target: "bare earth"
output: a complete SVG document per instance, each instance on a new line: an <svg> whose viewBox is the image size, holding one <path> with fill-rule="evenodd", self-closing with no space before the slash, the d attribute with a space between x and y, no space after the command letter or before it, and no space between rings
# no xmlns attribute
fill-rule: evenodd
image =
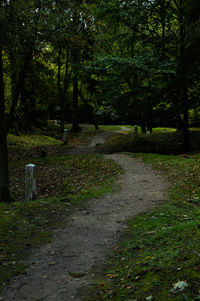
<svg viewBox="0 0 200 301"><path fill-rule="evenodd" d="M75 209L71 214L66 228L56 232L53 241L40 249L33 252L27 261L28 267L26 272L12 280L10 284L4 289L1 301L69 301L71 300L80 301L84 298L87 300L87 296L81 296L79 290L84 287L93 283L95 278L95 267L102 265L109 254L111 255L126 229L126 220L155 206L168 199L167 190L167 184L158 173L152 170L150 166L144 164L139 160L134 159L124 154L113 154L111 155L106 155L105 159L112 159L122 166L124 173L120 178L117 184L118 188L116 191L103 197L92 199L80 207ZM95 145L96 141L91 142Z"/></svg>

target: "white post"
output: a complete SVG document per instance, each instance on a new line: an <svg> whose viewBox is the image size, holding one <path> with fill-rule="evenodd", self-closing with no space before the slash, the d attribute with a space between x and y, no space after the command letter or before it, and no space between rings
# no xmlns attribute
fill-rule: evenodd
<svg viewBox="0 0 200 301"><path fill-rule="evenodd" d="M68 142L68 131L66 128L64 131L64 144L67 144Z"/></svg>
<svg viewBox="0 0 200 301"><path fill-rule="evenodd" d="M35 167L37 167L33 164L27 164L25 170L25 200L28 201L32 200L36 198L36 186L35 171Z"/></svg>
<svg viewBox="0 0 200 301"><path fill-rule="evenodd" d="M134 126L134 136L137 137L138 137L138 126Z"/></svg>
<svg viewBox="0 0 200 301"><path fill-rule="evenodd" d="M57 125L57 120L54 120L54 125Z"/></svg>

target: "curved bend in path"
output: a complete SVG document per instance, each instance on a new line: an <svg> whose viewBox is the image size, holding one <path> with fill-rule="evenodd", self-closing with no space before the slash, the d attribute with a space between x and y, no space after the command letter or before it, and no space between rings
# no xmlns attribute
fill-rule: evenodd
<svg viewBox="0 0 200 301"><path fill-rule="evenodd" d="M139 213L151 208L161 201L167 200L167 185L163 182L161 177L152 170L149 166L145 165L139 160L134 159L124 154L112 154L104 157L114 160L124 168L124 173L118 182L122 189L103 197L91 200L81 208L76 208L72 216L70 216L68 225L64 230L58 231L53 241L34 253L28 260L29 267L25 273L17 277L9 286L5 288L2 300L9 301L68 301L72 300L79 301L83 299L77 295L78 289L92 282L92 271L95 266L101 265L104 261L107 255L111 254L123 232L125 227L124 223L128 218L133 217Z"/></svg>

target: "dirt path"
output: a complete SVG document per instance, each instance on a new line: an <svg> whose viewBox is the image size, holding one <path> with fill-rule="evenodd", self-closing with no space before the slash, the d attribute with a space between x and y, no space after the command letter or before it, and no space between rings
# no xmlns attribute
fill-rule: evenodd
<svg viewBox="0 0 200 301"><path fill-rule="evenodd" d="M125 223L128 218L133 217L139 213L150 208L167 199L167 184L163 182L162 178L157 174L148 166L143 164L140 160L136 160L124 154L114 154L112 155L106 155L104 159L112 159L122 166L124 172L117 184L119 188L116 192L97 199L90 200L80 208L76 208L69 219L68 226L63 230L57 231L53 241L32 254L27 261L29 267L26 272L14 279L9 286L4 289L2 300L7 301L67 301L74 300L79 301L83 299L77 294L80 288L93 282L94 276L95 266L99 266L112 251L116 246L126 227Z"/></svg>
<svg viewBox="0 0 200 301"><path fill-rule="evenodd" d="M120 133L115 131L110 132L100 132L91 139L87 146L76 146L71 149L68 150L68 154L72 155L77 154L82 154L99 153L98 145L103 144L108 137L118 133Z"/></svg>

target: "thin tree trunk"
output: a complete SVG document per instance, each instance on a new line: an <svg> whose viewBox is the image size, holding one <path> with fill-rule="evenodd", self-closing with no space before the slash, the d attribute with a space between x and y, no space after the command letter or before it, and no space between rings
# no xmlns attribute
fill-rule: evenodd
<svg viewBox="0 0 200 301"><path fill-rule="evenodd" d="M60 131L62 134L64 130L65 112L65 105L66 95L69 85L71 74L71 70L69 73L69 53L66 49L66 56L65 67L65 71L64 84L62 88L61 81L61 48L59 49L58 58L58 79L57 81L59 98L60 102Z"/></svg>
<svg viewBox="0 0 200 301"><path fill-rule="evenodd" d="M183 99L183 103L184 107L183 114L183 134L184 132L183 139L183 148L184 152L188 152L190 150L189 139L189 124L188 120L189 120L188 100L188 96L187 89L182 88L184 89L183 94L184 92Z"/></svg>
<svg viewBox="0 0 200 301"><path fill-rule="evenodd" d="M10 195L9 186L9 181L8 164L8 160L7 141L7 135L6 130L5 130L1 128L0 131L0 202L9 202L13 201L13 200Z"/></svg>
<svg viewBox="0 0 200 301"><path fill-rule="evenodd" d="M187 68L185 65L185 50L186 52L185 45L185 32L184 17L183 0L180 0L179 18L180 34L180 71L179 69L180 75L180 92L181 100L183 108L183 115L184 115L183 119L183 123L184 127L183 128L184 133L183 138L183 148L184 152L188 152L190 147L189 144L189 132L188 111L188 93L187 82L185 78L186 74Z"/></svg>
<svg viewBox="0 0 200 301"><path fill-rule="evenodd" d="M95 128L95 130L99 130L99 126L95 118L96 117L92 117L92 123L94 124Z"/></svg>
<svg viewBox="0 0 200 301"><path fill-rule="evenodd" d="M166 39L166 13L165 0L162 0L161 3L161 18L162 30L162 34L161 49L161 53L163 60L166 56L166 45L165 47Z"/></svg>
<svg viewBox="0 0 200 301"><path fill-rule="evenodd" d="M145 134L147 133L146 126L145 127L144 123L141 122L140 124L142 133Z"/></svg>
<svg viewBox="0 0 200 301"><path fill-rule="evenodd" d="M91 110L91 106L88 103L89 99L88 101L85 97L84 98L81 92L81 88L79 92L78 90L78 93L81 99L84 103L86 108L87 108L87 110L89 113L89 118L91 123L94 124L95 130L98 130L99 128L98 123L95 116Z"/></svg>
<svg viewBox="0 0 200 301"><path fill-rule="evenodd" d="M23 87L25 83L24 83L28 70L29 70L31 61L33 57L32 54L31 50L26 56L24 62L24 63L19 73L19 76L17 81L12 92L12 101L9 116L9 126L11 126L17 117L16 114L16 108L22 91L22 87Z"/></svg>
<svg viewBox="0 0 200 301"><path fill-rule="evenodd" d="M80 132L81 130L81 128L79 126L79 120L78 103L78 80L75 76L73 79L73 103L72 120L72 131L75 132Z"/></svg>
<svg viewBox="0 0 200 301"><path fill-rule="evenodd" d="M61 48L59 48L58 55L58 69L57 80L58 92L60 107L60 132L63 133L64 129L64 101L61 85Z"/></svg>
<svg viewBox="0 0 200 301"><path fill-rule="evenodd" d="M7 128L6 124L5 107L4 91L3 70L3 62L2 53L1 40L0 42L0 118L1 122L0 127L0 202L8 202L12 201L12 199L10 195L9 186L8 160L7 141Z"/></svg>

